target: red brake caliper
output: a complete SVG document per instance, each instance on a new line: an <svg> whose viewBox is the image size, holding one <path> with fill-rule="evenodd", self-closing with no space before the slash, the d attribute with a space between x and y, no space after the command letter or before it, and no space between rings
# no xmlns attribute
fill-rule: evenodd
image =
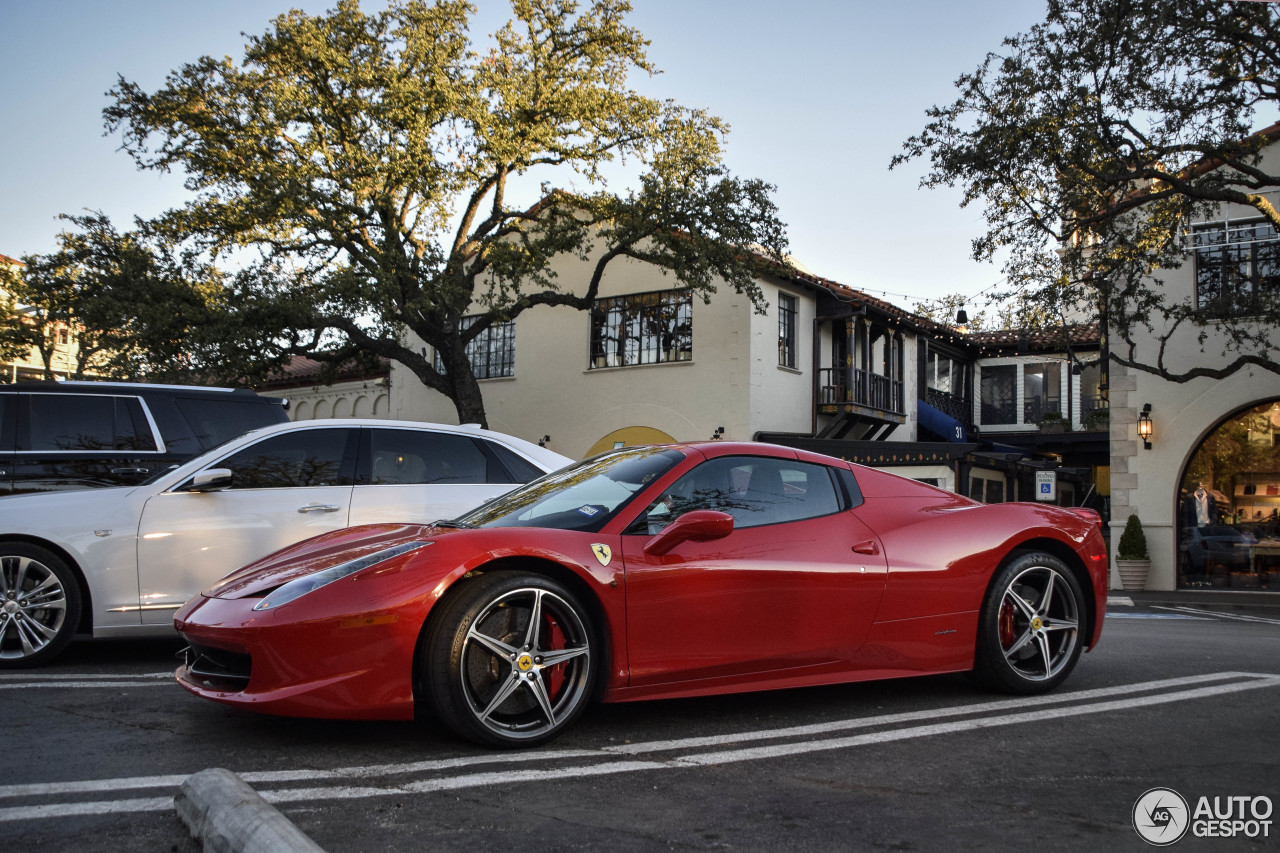
<svg viewBox="0 0 1280 853"><path fill-rule="evenodd" d="M1015 639L1014 632L1014 626L1015 610L1012 604L1005 600L1002 604L998 619L999 635L1001 644L1003 648L1007 649L1013 644Z"/></svg>
<svg viewBox="0 0 1280 853"><path fill-rule="evenodd" d="M555 651L564 650L566 643L566 638L557 620L549 616L545 628L547 641L544 647L547 651ZM554 699L558 694L565 680L565 666L561 664L543 672L546 683L548 694Z"/></svg>

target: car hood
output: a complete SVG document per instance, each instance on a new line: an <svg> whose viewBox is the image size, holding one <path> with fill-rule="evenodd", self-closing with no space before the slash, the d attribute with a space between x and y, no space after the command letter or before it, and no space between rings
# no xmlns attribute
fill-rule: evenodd
<svg viewBox="0 0 1280 853"><path fill-rule="evenodd" d="M262 558L228 575L202 593L206 597L237 599L262 595L292 580L399 545L415 541L434 540L453 531L429 525L385 523L348 528L308 539Z"/></svg>

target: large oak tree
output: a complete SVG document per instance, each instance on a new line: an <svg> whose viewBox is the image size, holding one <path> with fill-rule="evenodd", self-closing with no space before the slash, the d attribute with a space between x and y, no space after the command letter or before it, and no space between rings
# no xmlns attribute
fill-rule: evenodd
<svg viewBox="0 0 1280 853"><path fill-rule="evenodd" d="M652 73L642 34L625 24L625 0L512 0L513 18L482 48L473 44L467 27L474 8L459 0L397 0L384 10L365 14L354 0L316 17L296 11L277 17L263 35L250 37L241 61L204 57L171 73L162 87L151 93L122 78L110 94L105 122L142 169L184 170L194 198L162 223L173 238L197 240L217 257L234 257L241 266L229 299L243 327L258 330L254 348L264 354L302 353L337 362L361 353L395 360L454 402L460 421L486 423L483 399L464 348L487 329L537 305L589 309L610 263L626 257L656 264L704 296L724 281L762 304L755 277L767 262L780 262L787 242L767 184L727 174L720 154L725 125L712 115L641 95L628 86L628 73ZM629 190L612 192L603 180L614 162L628 163L640 172ZM591 263L584 281L560 281L551 266L559 255ZM433 347L444 369L440 371L418 340Z"/></svg>
<svg viewBox="0 0 1280 853"><path fill-rule="evenodd" d="M1189 263L1191 223L1206 217L1221 218L1222 205L1235 205L1280 232L1280 214L1273 203L1280 176L1264 163L1263 152L1279 135L1263 129L1280 117L1280 5L1201 0L1049 0L1045 22L1008 39L973 72L959 77L955 102L931 108L925 130L908 140L893 166L922 157L932 165L922 185L962 187L965 203L983 203L987 230L972 243L975 259L1003 258L1008 286L997 298L1018 294L1060 316L1103 315L1111 332L1110 353L1113 361L1178 382L1202 376L1224 377L1245 368L1280 372L1280 263L1222 267L1218 293L1177 294L1164 286L1170 271ZM1207 355L1191 361L1184 350L1198 344Z"/></svg>

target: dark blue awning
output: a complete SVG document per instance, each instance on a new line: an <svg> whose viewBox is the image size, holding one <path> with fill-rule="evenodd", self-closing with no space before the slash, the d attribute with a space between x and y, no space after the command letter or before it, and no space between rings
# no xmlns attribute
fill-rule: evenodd
<svg viewBox="0 0 1280 853"><path fill-rule="evenodd" d="M960 421L922 400L917 400L917 413L919 424L926 429L941 438L949 442L965 442L969 440L966 428Z"/></svg>

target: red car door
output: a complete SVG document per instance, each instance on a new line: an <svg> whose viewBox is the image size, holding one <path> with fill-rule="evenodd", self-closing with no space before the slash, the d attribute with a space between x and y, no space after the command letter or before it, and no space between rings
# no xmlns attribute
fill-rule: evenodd
<svg viewBox="0 0 1280 853"><path fill-rule="evenodd" d="M715 458L690 471L622 536L626 582L630 686L741 676L769 672L842 669L866 636L884 589L887 563L876 535L846 509L827 467L793 460L746 456ZM646 549L666 520L694 509L714 509L734 516L734 529L728 535L707 541L684 540L662 555Z"/></svg>

